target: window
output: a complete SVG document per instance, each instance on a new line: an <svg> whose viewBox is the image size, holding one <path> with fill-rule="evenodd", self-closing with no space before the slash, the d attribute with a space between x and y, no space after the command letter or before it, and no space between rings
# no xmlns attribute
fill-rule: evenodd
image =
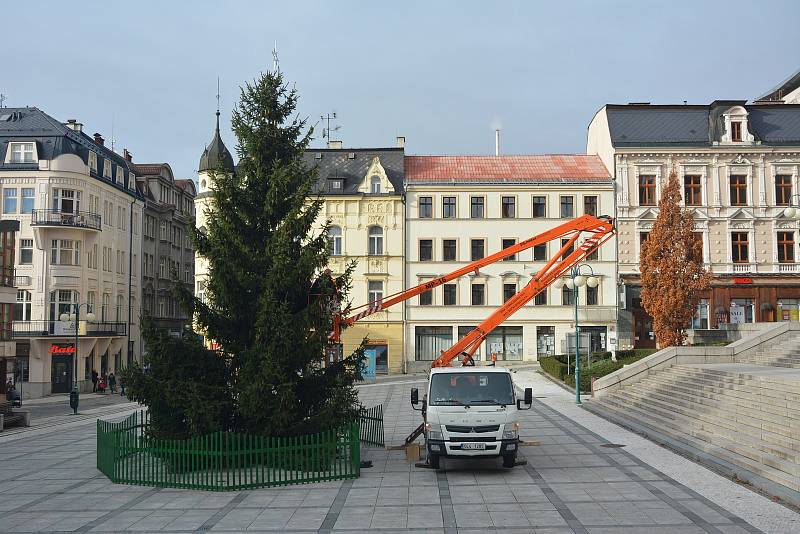
<svg viewBox="0 0 800 534"><path fill-rule="evenodd" d="M471 305L476 306L485 305L485 284L481 283L475 283L471 285Z"/></svg>
<svg viewBox="0 0 800 534"><path fill-rule="evenodd" d="M24 290L17 290L16 302L14 306L13 321L31 321L32 303L32 295L30 291Z"/></svg>
<svg viewBox="0 0 800 534"><path fill-rule="evenodd" d="M458 339L459 341L468 335L474 330L475 330L476 326L458 326ZM476 350L473 355L475 360L479 360L481 353L480 348L480 344Z"/></svg>
<svg viewBox="0 0 800 534"><path fill-rule="evenodd" d="M486 341L489 354L496 354L499 360L521 360L523 355L523 328L520 326L500 326L489 334Z"/></svg>
<svg viewBox="0 0 800 534"><path fill-rule="evenodd" d="M80 211L81 193L80 191L65 189L54 189L52 198L53 202L53 210L62 213L76 214Z"/></svg>
<svg viewBox="0 0 800 534"><path fill-rule="evenodd" d="M747 204L747 175L730 175L730 202L732 206L743 206Z"/></svg>
<svg viewBox="0 0 800 534"><path fill-rule="evenodd" d="M432 207L432 197L427 196L419 198L419 218L433 218Z"/></svg>
<svg viewBox="0 0 800 534"><path fill-rule="evenodd" d="M381 192L381 180L379 176L372 176L371 179L371 186L370 190L372 194L380 194Z"/></svg>
<svg viewBox="0 0 800 534"><path fill-rule="evenodd" d="M94 151L89 151L88 156L89 166L91 171L97 172L97 155Z"/></svg>
<svg viewBox="0 0 800 534"><path fill-rule="evenodd" d="M570 306L574 305L574 290L569 288L565 284L562 288L562 305L570 305Z"/></svg>
<svg viewBox="0 0 800 534"><path fill-rule="evenodd" d="M116 322L122 322L123 313L124 307L124 301L122 295L117 295L116 304Z"/></svg>
<svg viewBox="0 0 800 534"><path fill-rule="evenodd" d="M483 197L474 196L470 198L470 218L484 218L484 205L485 201Z"/></svg>
<svg viewBox="0 0 800 534"><path fill-rule="evenodd" d="M547 305L547 289L544 289L534 297L534 305L540 306L543 305Z"/></svg>
<svg viewBox="0 0 800 534"><path fill-rule="evenodd" d="M560 196L560 218L574 218L574 198L571 196Z"/></svg>
<svg viewBox="0 0 800 534"><path fill-rule="evenodd" d="M32 264L33 256L33 239L20 239L20 259L19 261L20 265Z"/></svg>
<svg viewBox="0 0 800 534"><path fill-rule="evenodd" d="M704 250L703 241L703 232L693 232L694 244L694 250L692 251L693 255L697 255L697 256L701 262L704 260L703 255L703 248Z"/></svg>
<svg viewBox="0 0 800 534"><path fill-rule="evenodd" d="M734 232L732 235L732 261L735 263L749 263L748 238L748 234L745 232Z"/></svg>
<svg viewBox="0 0 800 534"><path fill-rule="evenodd" d="M163 220L160 223L160 240L163 241L169 241L169 230L167 221ZM112 209L112 214L113 212L113 207ZM113 225L113 221L111 224Z"/></svg>
<svg viewBox="0 0 800 534"><path fill-rule="evenodd" d="M779 206L789 206L791 202L792 190L792 179L791 175L775 175L775 203Z"/></svg>
<svg viewBox="0 0 800 534"><path fill-rule="evenodd" d="M31 214L34 208L35 198L35 188L22 188L22 198L21 213Z"/></svg>
<svg viewBox="0 0 800 534"><path fill-rule="evenodd" d="M583 196L584 206L584 214L588 215L597 216L598 210L598 196Z"/></svg>
<svg viewBox="0 0 800 534"><path fill-rule="evenodd" d="M532 218L542 218L546 217L546 196L534 196L532 206Z"/></svg>
<svg viewBox="0 0 800 534"><path fill-rule="evenodd" d="M598 305L598 287L592 287L586 286L586 305Z"/></svg>
<svg viewBox="0 0 800 534"><path fill-rule="evenodd" d="M517 240L513 238L503 238L501 241L501 245L502 249L505 249L515 245ZM518 255L514 254L507 257L502 261L516 261Z"/></svg>
<svg viewBox="0 0 800 534"><path fill-rule="evenodd" d="M382 301L383 297L383 281L370 280L368 283L368 300L371 302L378 302Z"/></svg>
<svg viewBox="0 0 800 534"><path fill-rule="evenodd" d="M17 213L17 188L3 188L3 214L13 214Z"/></svg>
<svg viewBox="0 0 800 534"><path fill-rule="evenodd" d="M533 261L547 261L547 244L545 243L533 246Z"/></svg>
<svg viewBox="0 0 800 534"><path fill-rule="evenodd" d="M159 277L163 279L168 277L167 276L167 268L166 259L163 257L160 258L159 269Z"/></svg>
<svg viewBox="0 0 800 534"><path fill-rule="evenodd" d="M415 329L415 361L432 361L438 358L444 350L447 350L452 344L452 338L453 334L452 327L448 326L444 327L433 327L417 326Z"/></svg>
<svg viewBox="0 0 800 534"><path fill-rule="evenodd" d="M599 247L595 247L590 253L586 255L586 260L589 261L595 261L599 259Z"/></svg>
<svg viewBox="0 0 800 534"><path fill-rule="evenodd" d="M456 197L452 196L443 196L442 215L443 218L456 218Z"/></svg>
<svg viewBox="0 0 800 534"><path fill-rule="evenodd" d="M92 291L91 291L87 293L87 313L89 312L93 312L95 311L96 301L96 292Z"/></svg>
<svg viewBox="0 0 800 534"><path fill-rule="evenodd" d="M456 284L443 284L443 305L456 305Z"/></svg>
<svg viewBox="0 0 800 534"><path fill-rule="evenodd" d="M444 239L442 243L443 245L443 261L456 261L456 239Z"/></svg>
<svg viewBox="0 0 800 534"><path fill-rule="evenodd" d="M87 268L97 269L97 253L98 247L96 243L88 250L87 255Z"/></svg>
<svg viewBox="0 0 800 534"><path fill-rule="evenodd" d="M471 239L471 260L474 261L482 259L485 257L485 243L484 239Z"/></svg>
<svg viewBox="0 0 800 534"><path fill-rule="evenodd" d="M35 147L34 143L11 143L11 163L31 163L35 162Z"/></svg>
<svg viewBox="0 0 800 534"><path fill-rule="evenodd" d="M419 295L419 305L424 306L432 305L433 295L432 291L430 290L424 292Z"/></svg>
<svg viewBox="0 0 800 534"><path fill-rule="evenodd" d="M702 196L701 175L686 175L684 178L684 203L688 206L698 206L702 204Z"/></svg>
<svg viewBox="0 0 800 534"><path fill-rule="evenodd" d="M644 206L649 206L656 205L656 175L639 175L639 205Z"/></svg>
<svg viewBox="0 0 800 534"><path fill-rule="evenodd" d="M516 218L516 213L515 204L516 198L512 196L503 196L501 199L501 218Z"/></svg>
<svg viewBox="0 0 800 534"><path fill-rule="evenodd" d="M328 239L328 251L330 255L337 256L342 255L342 229L337 226L332 226L329 228Z"/></svg>
<svg viewBox="0 0 800 534"><path fill-rule="evenodd" d="M51 264L56 265L80 265L80 241L68 240L59 240L55 239L51 241Z"/></svg>
<svg viewBox="0 0 800 534"><path fill-rule="evenodd" d="M738 121L731 121L731 140L734 142L742 142L742 123Z"/></svg>
<svg viewBox="0 0 800 534"><path fill-rule="evenodd" d="M503 283L503 302L507 301L515 295L517 290L517 286L516 283Z"/></svg>
<svg viewBox="0 0 800 534"><path fill-rule="evenodd" d="M562 260L569 256L572 252L574 252L575 247L575 243L573 242L562 254ZM561 245L562 249L569 243L570 239L568 238L562 238L561 241Z"/></svg>
<svg viewBox="0 0 800 534"><path fill-rule="evenodd" d="M188 284L191 283L193 277L192 273L191 264L187 263L185 266L184 273L184 282ZM133 264L136 265L136 261L134 256L134 260Z"/></svg>
<svg viewBox="0 0 800 534"><path fill-rule="evenodd" d="M419 261L433 261L433 241L430 239L423 239L419 241Z"/></svg>
<svg viewBox="0 0 800 534"><path fill-rule="evenodd" d="M61 320L60 319L61 314L68 313L74 313L74 307L71 305L79 303L79 295L77 291L67 290L57 290L50 293L50 320L55 321Z"/></svg>
<svg viewBox="0 0 800 534"><path fill-rule="evenodd" d="M104 158L103 176L110 179L112 177L111 174L111 163L109 159L108 158Z"/></svg>
<svg viewBox="0 0 800 534"><path fill-rule="evenodd" d="M383 229L378 226L371 226L368 231L368 255L383 255Z"/></svg>
<svg viewBox="0 0 800 534"><path fill-rule="evenodd" d="M645 242L646 242L649 235L649 232L640 232L639 237L639 239L640 251Z"/></svg>
<svg viewBox="0 0 800 534"><path fill-rule="evenodd" d="M794 263L795 259L795 253L794 248L795 244L794 239L794 232L778 232L778 261L781 263Z"/></svg>

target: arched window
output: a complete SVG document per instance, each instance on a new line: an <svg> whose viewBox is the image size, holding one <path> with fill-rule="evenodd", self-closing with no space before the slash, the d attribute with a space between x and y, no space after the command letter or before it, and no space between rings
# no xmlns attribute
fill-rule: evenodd
<svg viewBox="0 0 800 534"><path fill-rule="evenodd" d="M116 302L116 322L122 322L124 317L123 313L124 305L124 300L122 295L117 295Z"/></svg>
<svg viewBox="0 0 800 534"><path fill-rule="evenodd" d="M204 190L206 187L206 181L204 178L200 183L201 190Z"/></svg>
<svg viewBox="0 0 800 534"><path fill-rule="evenodd" d="M18 290L17 292L16 303L14 307L14 314L13 321L31 321L31 305L32 295L30 291L24 290Z"/></svg>
<svg viewBox="0 0 800 534"><path fill-rule="evenodd" d="M62 313L74 313L74 307L71 305L79 303L79 295L77 291L67 290L56 290L50 292L50 317L52 321L59 321Z"/></svg>
<svg viewBox="0 0 800 534"><path fill-rule="evenodd" d="M111 294L105 293L102 298L101 315L101 322L105 322L109 319L110 315L110 306Z"/></svg>
<svg viewBox="0 0 800 534"><path fill-rule="evenodd" d="M87 313L90 312L95 312L96 300L96 292L92 291L91 291L87 293Z"/></svg>
<svg viewBox="0 0 800 534"><path fill-rule="evenodd" d="M369 241L368 248L368 255L383 255L383 229L378 226L371 226L368 230Z"/></svg>
<svg viewBox="0 0 800 534"><path fill-rule="evenodd" d="M342 255L342 229L337 226L331 226L329 229L329 254L335 256Z"/></svg>
<svg viewBox="0 0 800 534"><path fill-rule="evenodd" d="M372 176L371 179L371 193L376 194L380 194L381 192L381 180L379 176Z"/></svg>

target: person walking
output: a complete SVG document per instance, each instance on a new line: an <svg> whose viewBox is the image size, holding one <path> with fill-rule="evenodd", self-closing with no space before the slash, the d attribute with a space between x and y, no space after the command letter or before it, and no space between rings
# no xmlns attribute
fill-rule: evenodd
<svg viewBox="0 0 800 534"><path fill-rule="evenodd" d="M91 374L91 378L93 385L93 392L97 392L97 387L99 375L95 369L93 369Z"/></svg>
<svg viewBox="0 0 800 534"><path fill-rule="evenodd" d="M108 380L108 384L111 394L115 393L116 383L116 378L113 372L112 371L109 375Z"/></svg>

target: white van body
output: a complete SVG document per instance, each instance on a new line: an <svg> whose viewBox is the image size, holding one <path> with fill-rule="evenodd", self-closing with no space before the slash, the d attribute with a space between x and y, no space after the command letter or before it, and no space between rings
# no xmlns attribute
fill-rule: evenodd
<svg viewBox="0 0 800 534"><path fill-rule="evenodd" d="M426 445L430 466L437 469L440 457L467 458L495 457L502 456L504 467L514 467L518 448L519 412L521 408L517 401L511 373L507 368L485 366L435 368L431 370L423 405ZM530 391L526 391L526 397L530 398Z"/></svg>

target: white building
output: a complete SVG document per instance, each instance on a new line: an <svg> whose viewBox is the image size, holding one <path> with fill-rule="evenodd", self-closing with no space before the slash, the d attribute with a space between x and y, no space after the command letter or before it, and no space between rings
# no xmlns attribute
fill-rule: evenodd
<svg viewBox="0 0 800 534"><path fill-rule="evenodd" d="M137 264L141 243L141 216L143 203L137 195L134 178L125 159L108 148L98 133L92 138L82 132L82 125L74 120L63 125L37 108L2 108L0 114L0 184L2 188L2 218L20 221L16 259L17 292L13 329L16 342L15 373L21 382L18 387L26 398L68 392L77 379L83 389L90 388L91 370L101 373L116 371L139 354L139 328L140 278L130 267ZM60 315L74 311L74 305L80 305L79 345L76 356L75 322L61 322ZM89 311L97 317L94 322L86 322Z"/></svg>
<svg viewBox="0 0 800 534"><path fill-rule="evenodd" d="M406 156L405 161L406 187L406 279L409 286L423 283L522 240L534 236L585 213L600 215L614 213L612 185L608 171L597 156L571 155L536 155L532 156ZM511 260L497 263L409 301L406 313L405 356L410 370L427 367L433 359L485 319L511 295L526 285L547 260L561 248L561 244L552 242L546 246L526 251ZM481 360L494 351L500 360L535 360L539 355L564 353L574 341L574 309L569 291L550 287L491 333L478 353ZM615 246L613 240L603 246L589 263L601 281L599 288L579 292L579 321L582 332L588 334L592 350L606 350L609 335L614 333L616 311Z"/></svg>

